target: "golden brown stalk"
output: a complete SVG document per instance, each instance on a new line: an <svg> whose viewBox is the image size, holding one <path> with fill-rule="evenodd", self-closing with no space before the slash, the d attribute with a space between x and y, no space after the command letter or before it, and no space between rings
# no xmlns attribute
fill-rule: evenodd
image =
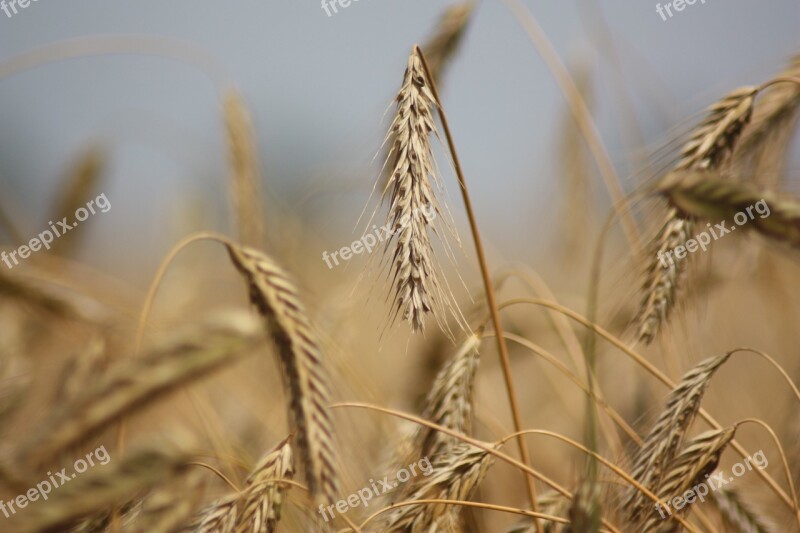
<svg viewBox="0 0 800 533"><path fill-rule="evenodd" d="M484 450L465 443L458 443L430 461L433 469L431 475L418 484L416 489L403 499L410 501L426 499L469 500L482 481L493 461L493 456ZM440 504L420 504L400 507L390 513L385 527L381 531L392 532L425 533L435 531L458 531L460 507Z"/></svg>
<svg viewBox="0 0 800 533"><path fill-rule="evenodd" d="M460 45L471 17L476 5L474 0L454 4L446 9L439 20L437 27L434 33L423 46L431 73L438 86L441 86L442 77L445 70Z"/></svg>
<svg viewBox="0 0 800 533"><path fill-rule="evenodd" d="M45 460L106 428L124 416L128 416L184 385L200 378L219 368L237 361L260 344L260 338L253 324L239 316L236 324L216 325L179 337L167 346L135 359L127 359L94 384L87 385L85 392L69 403L57 408L19 450L21 459Z"/></svg>
<svg viewBox="0 0 800 533"><path fill-rule="evenodd" d="M676 210L670 209L660 231L650 248L650 254L647 258L649 266L643 287L644 291L640 307L634 320L639 341L649 344L667 321L677 301L678 292L687 268L686 259L677 259L673 262L661 261L659 253L681 245L694 234L694 226L692 221L684 217ZM742 131L750 120L758 87L743 87L732 92L711 107L704 121L695 128L689 141L685 144L674 170L716 170L721 168L729 158Z"/></svg>
<svg viewBox="0 0 800 533"><path fill-rule="evenodd" d="M248 480L240 500L241 511L237 520L236 533L254 532L274 533L281 518L281 511L286 491L290 487L275 480L292 480L294 476L293 456L290 442L291 436L279 444L258 463Z"/></svg>
<svg viewBox="0 0 800 533"><path fill-rule="evenodd" d="M387 248L393 244L389 268L392 273L393 294L395 307L393 318L400 312L415 333L423 331L425 316L430 312L444 330L445 310L455 314L456 304L440 282L438 269L429 232L437 232L433 220L442 213L435 195L435 188L441 188L429 138L437 132L431 109L437 104L415 46L409 58L402 86L397 96L397 111L388 134L395 138L389 154L392 162L390 176L382 194L385 199L388 195L389 211L386 222L392 233L387 239Z"/></svg>
<svg viewBox="0 0 800 533"><path fill-rule="evenodd" d="M731 427L720 430L713 430L700 434L687 444L686 448L670 463L659 492L659 499L664 502L669 502L678 497L682 497L685 493L706 479L718 466L722 453L735 434L735 427ZM671 517L686 511L689 506L685 505L682 509L672 508L670 515L665 508L660 511L652 509L648 512L649 518L642 529L644 533L651 532L665 533L679 530L680 526Z"/></svg>
<svg viewBox="0 0 800 533"><path fill-rule="evenodd" d="M722 489L711 493L712 499L727 527L726 531L730 531L734 533L775 533L777 530L769 518L755 510L733 489Z"/></svg>
<svg viewBox="0 0 800 533"><path fill-rule="evenodd" d="M230 172L229 182L238 239L244 244L256 248L263 248L265 244L264 213L262 198L260 165L255 136L250 115L242 96L235 89L231 88L225 92L223 97L224 115L227 131Z"/></svg>
<svg viewBox="0 0 800 533"><path fill-rule="evenodd" d="M29 532L63 531L82 517L106 510L123 503L162 480L167 480L182 473L187 467L188 459L185 455L166 454L160 451L147 450L136 453L132 453L112 464L89 471L52 491L48 500L44 504L33 507L26 513L18 531Z"/></svg>
<svg viewBox="0 0 800 533"><path fill-rule="evenodd" d="M660 183L657 190L667 198L673 206L686 216L728 222L727 230L733 230L740 226L734 224L736 214L744 212L747 220L741 227L752 229L769 238L786 243L793 247L800 247L800 201L786 196L780 196L768 191L760 191L751 184L720 178L716 174L704 172L675 172L666 176ZM746 214L749 207L750 215Z"/></svg>
<svg viewBox="0 0 800 533"><path fill-rule="evenodd" d="M703 396L712 376L718 368L728 360L730 353L720 356L707 359L688 372L671 392L667 400L666 406L634 458L632 472L632 477L654 494L660 494L666 470L672 462L700 408ZM622 506L632 519L650 512L651 500L634 487L629 487L627 491L626 500Z"/></svg>
<svg viewBox="0 0 800 533"><path fill-rule="evenodd" d="M61 221L65 216L68 221L74 221L75 213L78 208L84 207L93 194L100 180L106 161L106 153L98 147L93 147L80 155L67 176L57 200L50 220L54 222ZM56 239L51 245L51 250L55 253L64 255L74 248L77 232L69 232Z"/></svg>
<svg viewBox="0 0 800 533"><path fill-rule="evenodd" d="M538 504L539 512L549 515L558 517L567 518L573 501L560 494L554 492L550 492L542 495L538 500ZM533 521L529 518L523 518L511 526L504 533L535 533L536 529ZM544 521L543 529L544 533L566 533L565 528L568 526L550 521Z"/></svg>
<svg viewBox="0 0 800 533"><path fill-rule="evenodd" d="M289 413L296 436L297 451L304 466L308 488L319 503L326 504L338 500L338 478L334 462L334 449L332 425L328 408L330 391L322 353L311 323L299 298L297 290L287 274L267 255L254 249L226 245L232 262L244 277L248 285L251 301L264 319L278 351L278 357L290 403Z"/></svg>

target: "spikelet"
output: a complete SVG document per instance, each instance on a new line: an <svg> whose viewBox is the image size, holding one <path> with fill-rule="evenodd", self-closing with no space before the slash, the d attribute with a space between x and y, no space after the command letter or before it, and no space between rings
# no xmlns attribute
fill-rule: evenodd
<svg viewBox="0 0 800 533"><path fill-rule="evenodd" d="M234 265L244 277L248 285L251 301L264 319L276 346L290 405L289 414L296 433L296 441L298 454L305 468L306 479L309 490L319 503L324 504L338 500L338 481L333 458L333 433L328 408L330 393L321 350L309 319L299 298L297 290L287 274L270 257L254 249L228 245L229 254Z"/></svg>
<svg viewBox="0 0 800 533"><path fill-rule="evenodd" d="M739 223L734 224L736 214L744 212L747 221L741 228L752 229L768 238L785 243L795 248L800 247L800 201L786 196L780 196L768 191L760 191L751 184L724 179L708 172L675 172L666 176L659 184L658 191L666 197L674 207L689 216L717 221L722 220L727 222L726 229L732 231L737 228ZM762 205L754 208L762 211L755 211L753 206L763 201ZM747 208L751 209L752 217L746 213ZM764 214L764 205L769 210ZM720 228L718 236L723 235Z"/></svg>
<svg viewBox="0 0 800 533"><path fill-rule="evenodd" d="M264 214L262 199L260 167L254 132L249 112L242 97L237 90L230 87L223 96L224 115L227 133L229 161L231 171L229 182L238 238L243 244L256 248L261 248L265 245Z"/></svg>
<svg viewBox="0 0 800 533"><path fill-rule="evenodd" d="M206 508L201 511L194 524L190 525L188 529L196 533L234 533L238 512L238 504L239 498L238 494L233 494L216 501Z"/></svg>
<svg viewBox="0 0 800 533"><path fill-rule="evenodd" d="M667 400L665 409L661 414L634 458L632 472L632 477L654 494L658 494L666 470L676 454L699 410L703 396L712 376L719 367L727 361L730 355L724 355L707 359L688 372L671 392ZM650 500L636 488L630 486L627 490L626 500L622 507L633 518L649 512Z"/></svg>
<svg viewBox="0 0 800 533"><path fill-rule="evenodd" d="M659 491L656 493L660 500L666 503L685 494L687 490L691 489L705 480L718 466L722 453L735 434L735 428L731 427L720 430L713 430L700 434L689 442L685 448L670 464ZM669 515L663 509L660 514L653 504L649 513L649 517L641 531L665 533L679 530L679 526L671 517L686 511L687 507L670 509L673 514ZM666 517L661 517L662 512Z"/></svg>
<svg viewBox="0 0 800 533"><path fill-rule="evenodd" d="M434 34L428 39L423 47L430 71L435 83L439 86L445 69L456 52L460 45L475 7L475 2L471 0L454 4L446 9L441 16Z"/></svg>
<svg viewBox="0 0 800 533"><path fill-rule="evenodd" d="M237 317L237 321L231 324L213 325L182 335L167 345L141 357L127 360L111 370L95 384L88 386L84 392L72 401L56 409L20 449L21 460L45 460L73 445L90 437L123 417L131 414L154 402L164 395L219 368L237 361L261 343L254 323L247 317Z"/></svg>
<svg viewBox="0 0 800 533"><path fill-rule="evenodd" d="M114 463L93 469L73 479L52 491L46 504L33 507L26 514L18 532L63 531L79 519L113 507L127 501L132 497L161 481L170 479L184 472L188 466L188 457L181 454L169 454L155 450L146 450L129 454L123 458L116 459Z"/></svg>
<svg viewBox="0 0 800 533"><path fill-rule="evenodd" d="M551 516L563 518L567 520L572 504L571 500L556 492L547 492L537 498L537 507L540 513L546 514ZM506 530L505 533L537 533L536 527L532 519L527 517L521 519ZM567 525L549 520L540 520L544 533L565 533Z"/></svg>
<svg viewBox="0 0 800 533"><path fill-rule="evenodd" d="M260 461L248 479L246 486L241 497L241 511L237 519L236 533L274 533L281 518L281 510L285 494L289 487L274 480L293 480L294 472L292 451L289 437L280 443Z"/></svg>
<svg viewBox="0 0 800 533"><path fill-rule="evenodd" d="M659 233L650 247L650 253L647 257L648 269L643 288L643 296L635 321L638 341L649 344L667 320L677 301L678 292L686 271L686 260L677 259L673 262L661 261L659 253L684 243L694 232L694 223L674 209L670 209ZM729 158L743 129L751 119L757 87L743 87L732 92L711 107L704 121L696 127L691 138L684 146L674 170L718 170Z"/></svg>
<svg viewBox="0 0 800 533"><path fill-rule="evenodd" d="M482 481L493 461L493 456L484 450L465 443L459 443L431 460L432 473L417 485L416 489L402 499L410 501L427 499L469 500ZM426 533L432 531L458 531L460 508L442 504L419 504L399 507L390 513L385 527L380 531L391 532Z"/></svg>
<svg viewBox="0 0 800 533"><path fill-rule="evenodd" d="M394 310L392 318L401 313L414 332L423 332L425 315L431 313L443 329L445 309L455 313L455 306L450 295L442 286L429 232L436 232L434 220L441 212L434 190L441 186L431 148L430 137L437 133L431 109L437 104L424 71L416 46L409 57L402 86L397 96L397 111L387 138L394 137L394 142L387 159L391 160L391 173L382 194L385 199L388 195L389 210L386 225L392 231L386 242L387 249L393 245L389 266L393 288Z"/></svg>
<svg viewBox="0 0 800 533"><path fill-rule="evenodd" d="M711 492L712 500L728 528L727 530L736 533L774 533L778 531L768 518L755 510L733 489L722 488L716 491Z"/></svg>

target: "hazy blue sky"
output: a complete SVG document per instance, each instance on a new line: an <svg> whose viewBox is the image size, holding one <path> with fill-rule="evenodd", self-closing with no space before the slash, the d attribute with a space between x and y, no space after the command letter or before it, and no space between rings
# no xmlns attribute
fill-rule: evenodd
<svg viewBox="0 0 800 533"><path fill-rule="evenodd" d="M34 48L77 37L118 34L165 37L192 44L214 58L242 90L252 108L260 137L264 170L279 195L294 209L305 210L312 230L328 235L331 214L341 213L342 227L351 227L377 167L369 167L387 125L383 115L400 82L409 48L428 34L447 0L360 0L329 18L316 0L172 0L168 1L40 0L10 19L0 12L0 60ZM124 230L128 248L165 239L156 221L169 218L176 194L188 188L224 198L225 171L217 88L206 74L180 61L129 55L83 58L49 64L0 80L0 197L37 233L52 199L53 187L70 157L91 139L104 138L113 148L113 166L105 190L114 208L93 236L111 248ZM552 157L564 102L537 52L501 0L482 1L460 53L449 71L443 96L469 180L473 183L479 217L488 226L489 238L514 260L513 242L521 237L538 244L540 215L551 206L559 177ZM738 84L757 83L777 71L800 46L800 3L796 0L710 0L690 6L665 23L651 0L602 0L604 14L619 53L627 92L633 94L647 142L655 145L669 129ZM600 103L597 108L601 131L622 172L629 147L622 142L612 64L596 50L596 0L525 0L567 62L592 59ZM523 235L505 228L530 227Z"/></svg>

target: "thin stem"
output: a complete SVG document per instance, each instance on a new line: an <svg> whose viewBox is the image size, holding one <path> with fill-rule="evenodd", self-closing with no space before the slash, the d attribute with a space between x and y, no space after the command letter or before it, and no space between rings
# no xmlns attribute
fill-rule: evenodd
<svg viewBox="0 0 800 533"><path fill-rule="evenodd" d="M435 101L459 183L465 209L469 222L483 281L488 306L491 313L493 326L496 333L497 345L509 400L515 431L519 431L523 428L511 371L510 359L497 308L494 287L490 274L470 196L448 121L432 76L422 50L416 45L415 52L419 57L422 64ZM538 512L535 482L528 476L524 475L532 511ZM526 466L531 464L530 457L524 437L520 436L518 443L522 461ZM543 527L538 520L534 519L535 526L538 533L544 533Z"/></svg>
<svg viewBox="0 0 800 533"><path fill-rule="evenodd" d="M556 310L586 327L592 329L599 335L632 359L665 385L671 389L675 388L676 383L637 353L626 346L623 342L600 326L588 321L579 314L558 304L542 300L527 298L521 298L502 302L501 308L516 304L524 303L533 305L537 305ZM793 511L798 512L794 502L769 474L761 470L756 470L757 474L784 503ZM722 426L702 407L698 413L713 429L721 430ZM735 439L730 444L744 459L751 454Z"/></svg>
<svg viewBox="0 0 800 533"><path fill-rule="evenodd" d="M764 352L750 348L744 347L733 350L728 354L734 354L738 352L749 352L760 356L774 366L786 381L792 390L796 398L800 401L800 391L786 371L783 368L776 360Z"/></svg>
<svg viewBox="0 0 800 533"><path fill-rule="evenodd" d="M736 425L737 427L745 423L753 423L759 425L770 434L781 458L788 484L795 506L795 515L800 529L800 508L798 508L798 500L791 469L790 469L786 455L780 440L772 428L765 422L756 418L740 420Z"/></svg>
<svg viewBox="0 0 800 533"><path fill-rule="evenodd" d="M541 481L566 498L572 500L573 495L557 483L538 471L503 453L496 449L493 444L487 443L467 436L416 416L399 411L359 402L342 402L329 405L330 408L357 408L370 410L394 416L435 430L478 448L535 478ZM603 518L602 525L615 532L620 531Z"/></svg>
<svg viewBox="0 0 800 533"><path fill-rule="evenodd" d="M214 467L206 463L200 462L188 462L189 465L199 466L207 469L214 473L226 483L230 487L237 493L242 491L227 477L220 471Z"/></svg>

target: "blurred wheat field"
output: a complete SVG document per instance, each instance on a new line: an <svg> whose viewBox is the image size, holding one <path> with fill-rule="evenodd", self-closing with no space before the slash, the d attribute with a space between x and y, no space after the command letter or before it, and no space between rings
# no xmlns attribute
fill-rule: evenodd
<svg viewBox="0 0 800 533"><path fill-rule="evenodd" d="M426 38L408 44L407 63L397 65L396 79L370 178L357 184L364 211L336 215L355 228L351 243L320 238L273 186L273 170L263 162L250 104L256 99L203 53L158 39L109 37L56 45L0 63L0 79L51 61L102 54L141 53L195 62L217 83L227 174L218 178L227 195L224 215L188 189L174 208L174 227L158 228L174 242L168 254L138 254L122 237L114 254L149 281L145 287L85 260L87 225L103 223L125 200L105 193L113 154L102 138L67 162L45 222L31 221L9 191L0 197L0 531L275 532L337 531L458 532L800 532L800 459L795 322L800 294L800 198L792 194L792 158L800 101L800 56L784 58L785 70L731 89L663 133L663 145L635 155L636 173L625 177L610 156L593 118L598 73L589 62L568 69L529 10L518 0L504 2L546 64L565 100L562 119L552 126L558 168L548 226L507 228L523 248L531 231L553 233L552 243L535 264L508 263L481 231L484 214L473 209L476 177L460 158L458 120L448 120L448 97L468 88L447 83L451 63L472 61L460 46L481 14L479 3L457 1L445 10ZM742 231L716 232L702 251L689 245L724 224Z"/></svg>

